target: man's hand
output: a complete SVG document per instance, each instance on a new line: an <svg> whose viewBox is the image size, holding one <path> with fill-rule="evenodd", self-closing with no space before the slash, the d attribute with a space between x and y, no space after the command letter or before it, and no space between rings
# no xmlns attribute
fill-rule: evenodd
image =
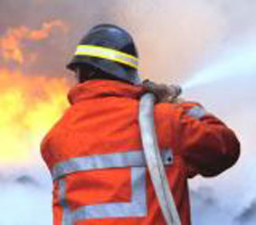
<svg viewBox="0 0 256 225"><path fill-rule="evenodd" d="M182 91L180 86L172 85L158 84L153 82L149 80L144 80L146 81L143 81L142 85L148 93L149 92L154 93L157 98L158 102L180 102L180 99L178 98L180 95Z"/></svg>

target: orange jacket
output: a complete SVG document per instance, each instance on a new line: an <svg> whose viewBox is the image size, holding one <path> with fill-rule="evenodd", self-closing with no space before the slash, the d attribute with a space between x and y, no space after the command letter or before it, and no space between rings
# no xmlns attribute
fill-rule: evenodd
<svg viewBox="0 0 256 225"><path fill-rule="evenodd" d="M54 182L53 199L54 225L114 225L118 224L127 225L164 225L165 223L148 174L143 156L142 147L138 123L138 105L140 97L144 92L143 88L116 81L108 81L99 80L86 82L73 87L68 95L71 106L43 140L41 147L42 155L52 174ZM206 113L198 103L160 103L155 106L155 119L157 135L172 193L183 225L190 225L190 211L187 179L196 175L211 176L217 175L234 164L239 157L239 143L233 132L214 116Z"/></svg>

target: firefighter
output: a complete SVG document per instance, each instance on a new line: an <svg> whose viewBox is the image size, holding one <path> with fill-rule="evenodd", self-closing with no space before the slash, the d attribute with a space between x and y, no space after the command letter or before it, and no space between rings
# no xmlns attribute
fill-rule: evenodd
<svg viewBox="0 0 256 225"><path fill-rule="evenodd" d="M42 141L41 148L42 156L50 171L53 179L53 205L54 225L165 225L166 223L150 177L144 155L140 129L138 121L140 99L145 92L151 92L155 94L158 101L155 105L154 112L155 125L161 157L165 170L170 190L182 225L191 225L189 196L187 180L199 174L206 177L216 176L233 165L238 160L240 148L239 142L231 129L213 115L205 111L202 105L194 102L187 102L169 101L173 96L177 96L177 89L151 82L142 82L138 75L138 55L132 38L128 32L118 26L103 24L92 28L79 43L73 58L67 67L75 73L78 83L68 92L68 99L71 105Z"/></svg>

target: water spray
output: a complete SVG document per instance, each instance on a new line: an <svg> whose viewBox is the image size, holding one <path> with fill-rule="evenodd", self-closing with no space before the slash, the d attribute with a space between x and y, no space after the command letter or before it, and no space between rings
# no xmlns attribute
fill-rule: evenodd
<svg viewBox="0 0 256 225"><path fill-rule="evenodd" d="M231 79L243 75L252 75L256 73L256 55L255 46L249 46L225 52L222 57L217 61L211 67L204 69L193 76L192 80L189 80L182 85L182 89L186 91L194 88L199 86L203 86L213 82L218 81L224 79Z"/></svg>

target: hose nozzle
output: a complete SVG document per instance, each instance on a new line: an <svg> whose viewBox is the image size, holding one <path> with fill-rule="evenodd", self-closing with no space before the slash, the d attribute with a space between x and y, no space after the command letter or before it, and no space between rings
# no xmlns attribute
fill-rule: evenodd
<svg viewBox="0 0 256 225"><path fill-rule="evenodd" d="M150 92L154 94L157 98L158 102L176 102L176 99L180 96L182 92L182 88L178 85L174 85L158 84L154 82L147 80L145 80L142 85L147 90L145 91Z"/></svg>
<svg viewBox="0 0 256 225"><path fill-rule="evenodd" d="M170 85L167 87L171 90L172 96L172 97L176 98L180 96L182 94L182 90L181 86L177 85Z"/></svg>

